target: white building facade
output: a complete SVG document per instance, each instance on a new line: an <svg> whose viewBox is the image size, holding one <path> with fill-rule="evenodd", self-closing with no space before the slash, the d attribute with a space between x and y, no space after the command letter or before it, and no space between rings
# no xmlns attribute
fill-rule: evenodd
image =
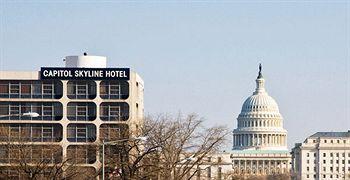
<svg viewBox="0 0 350 180"><path fill-rule="evenodd" d="M143 123L143 114L144 110L143 99L144 83L140 76L126 68L106 68L106 57L96 56L90 56L84 53L84 56L67 56L65 60L66 66L55 68L43 68L39 71L26 72L22 71L0 71L0 126L6 130L1 133L0 142L25 140L41 147L32 154L29 159L35 161L43 157L39 154L53 146L57 146L61 157L52 157L53 161L63 161L70 156L76 164L91 171L97 171L101 166L100 153L99 149L102 141L111 141L129 137L138 132ZM15 161L13 152L4 150L0 148L0 166L2 171L11 171L11 164ZM37 113L39 117L28 117L23 114L29 112Z"/></svg>
<svg viewBox="0 0 350 180"><path fill-rule="evenodd" d="M347 180L350 179L350 131L346 132L318 132L305 139L304 143L297 143L292 150L292 159L293 171L295 174L295 179L300 180L307 180L322 179L326 180L331 179Z"/></svg>

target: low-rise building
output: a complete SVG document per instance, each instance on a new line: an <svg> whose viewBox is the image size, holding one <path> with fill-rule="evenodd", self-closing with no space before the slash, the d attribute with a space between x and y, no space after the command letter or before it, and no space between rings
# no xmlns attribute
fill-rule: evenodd
<svg viewBox="0 0 350 180"><path fill-rule="evenodd" d="M295 146L292 150L292 169L295 175L295 179L299 180L318 179L322 179L326 180L331 179L350 179L350 130L346 132L318 132L306 138L304 142L295 144Z"/></svg>

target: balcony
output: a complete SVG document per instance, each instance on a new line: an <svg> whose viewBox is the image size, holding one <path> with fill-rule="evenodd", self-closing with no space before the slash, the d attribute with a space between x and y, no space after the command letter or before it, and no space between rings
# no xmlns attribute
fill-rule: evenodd
<svg viewBox="0 0 350 180"><path fill-rule="evenodd" d="M67 138L69 142L94 142L96 139L96 126L93 124L69 124L67 128Z"/></svg>
<svg viewBox="0 0 350 180"><path fill-rule="evenodd" d="M92 121L96 119L96 104L92 102L69 102L67 106L67 118L71 121Z"/></svg>
<svg viewBox="0 0 350 180"><path fill-rule="evenodd" d="M100 119L104 121L127 121L129 118L129 107L128 103L122 102L102 102L100 106Z"/></svg>
<svg viewBox="0 0 350 180"><path fill-rule="evenodd" d="M22 80L24 81L15 81L1 80L0 83L0 98L19 98L40 99L60 99L62 96L62 82L58 80L50 81L42 81L38 80L34 81L27 80L29 81Z"/></svg>
<svg viewBox="0 0 350 180"><path fill-rule="evenodd" d="M67 97L70 99L94 99L96 96L96 83L93 81L69 81L67 84Z"/></svg>
<svg viewBox="0 0 350 180"><path fill-rule="evenodd" d="M0 120L25 120L56 121L61 120L63 115L62 114L62 104L58 102L0 102ZM39 114L39 116L38 117L34 117L24 116L23 113L27 113L28 112L34 112Z"/></svg>
<svg viewBox="0 0 350 180"><path fill-rule="evenodd" d="M19 142L23 143L28 142L60 142L62 139L62 125L58 124L25 124L19 123L21 124L11 123L7 123L5 124L1 124L0 127L0 142Z"/></svg>
<svg viewBox="0 0 350 180"><path fill-rule="evenodd" d="M101 81L100 84L100 97L103 99L127 99L129 96L129 83L126 81Z"/></svg>

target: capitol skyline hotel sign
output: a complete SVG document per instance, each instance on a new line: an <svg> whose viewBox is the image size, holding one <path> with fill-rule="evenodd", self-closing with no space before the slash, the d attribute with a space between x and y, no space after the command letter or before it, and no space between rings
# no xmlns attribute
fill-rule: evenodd
<svg viewBox="0 0 350 180"><path fill-rule="evenodd" d="M67 68L45 67L41 67L40 74L40 78L44 80L47 79L57 79L66 80L79 79L86 80L84 79L91 80L130 80L130 69L128 68Z"/></svg>

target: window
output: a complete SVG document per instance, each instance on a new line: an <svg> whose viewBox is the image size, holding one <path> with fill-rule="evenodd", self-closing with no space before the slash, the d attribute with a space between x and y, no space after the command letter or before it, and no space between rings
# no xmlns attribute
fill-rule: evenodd
<svg viewBox="0 0 350 180"><path fill-rule="evenodd" d="M33 126L32 129L32 140L36 142L41 141L42 141L42 129L41 127Z"/></svg>
<svg viewBox="0 0 350 180"><path fill-rule="evenodd" d="M87 112L87 107L85 106L79 106L75 107L77 108L77 116L84 117L86 116Z"/></svg>
<svg viewBox="0 0 350 180"><path fill-rule="evenodd" d="M100 111L101 118L102 117L104 117L108 116L109 112L109 106L101 106Z"/></svg>
<svg viewBox="0 0 350 180"><path fill-rule="evenodd" d="M19 89L19 84L10 84L10 94L19 94L20 90Z"/></svg>
<svg viewBox="0 0 350 180"><path fill-rule="evenodd" d="M307 157L309 157L309 153L307 153Z"/></svg>
<svg viewBox="0 0 350 180"><path fill-rule="evenodd" d="M309 164L309 160L307 160L307 164Z"/></svg>
<svg viewBox="0 0 350 180"><path fill-rule="evenodd" d="M32 94L35 96L41 95L42 94L41 90L42 88L40 83L34 83L36 84L32 84Z"/></svg>
<svg viewBox="0 0 350 180"><path fill-rule="evenodd" d="M43 106L43 114L42 112L43 116L52 116L53 114L53 107L51 106Z"/></svg>
<svg viewBox="0 0 350 180"><path fill-rule="evenodd" d="M77 138L86 138L86 133L87 135L86 131L86 128L84 127L77 127Z"/></svg>
<svg viewBox="0 0 350 180"><path fill-rule="evenodd" d="M339 153L336 153L336 157L339 157Z"/></svg>
<svg viewBox="0 0 350 180"><path fill-rule="evenodd" d="M27 95L31 94L31 85L29 84L21 84L21 94L27 94Z"/></svg>
<svg viewBox="0 0 350 180"><path fill-rule="evenodd" d="M120 85L110 85L110 95L120 95Z"/></svg>
<svg viewBox="0 0 350 180"><path fill-rule="evenodd" d="M100 94L103 95L107 95L108 93L108 85L102 84L101 82L100 89Z"/></svg>
<svg viewBox="0 0 350 180"><path fill-rule="evenodd" d="M326 171L326 167L323 167L323 171Z"/></svg>
<svg viewBox="0 0 350 180"><path fill-rule="evenodd" d="M307 167L307 171L309 171L309 167Z"/></svg>
<svg viewBox="0 0 350 180"><path fill-rule="evenodd" d="M72 124L68 125L68 130L67 135L68 141L73 142L91 142L95 141L96 137L96 127L95 125L85 124Z"/></svg>
<svg viewBox="0 0 350 180"><path fill-rule="evenodd" d="M326 160L323 160L323 163L326 164Z"/></svg>
<svg viewBox="0 0 350 180"><path fill-rule="evenodd" d="M19 110L19 106L17 105L10 105L10 114L12 115L19 116L20 112Z"/></svg>
<svg viewBox="0 0 350 180"><path fill-rule="evenodd" d="M77 95L87 95L87 85L83 84L85 85L77 85L77 93L76 91Z"/></svg>
<svg viewBox="0 0 350 180"><path fill-rule="evenodd" d="M43 127L42 132L42 137L45 138L50 138L50 140L53 136L52 137L53 131L52 127Z"/></svg>
<svg viewBox="0 0 350 180"><path fill-rule="evenodd" d="M100 139L103 140L113 141L119 139L121 136L120 132L120 128L117 125L113 124L104 124L100 126Z"/></svg>
<svg viewBox="0 0 350 180"><path fill-rule="evenodd" d="M51 84L43 84L43 95L52 95L53 93L53 85Z"/></svg>
<svg viewBox="0 0 350 180"><path fill-rule="evenodd" d="M220 167L219 166L217 172L218 170L218 179L221 179L222 175L222 168Z"/></svg>
<svg viewBox="0 0 350 180"><path fill-rule="evenodd" d="M326 153L323 153L323 157L326 157Z"/></svg>
<svg viewBox="0 0 350 180"><path fill-rule="evenodd" d="M9 106L7 105L0 105L0 116L4 116L4 118L7 118L5 117L9 115Z"/></svg>
<svg viewBox="0 0 350 180"><path fill-rule="evenodd" d="M333 157L333 153L330 153L330 157Z"/></svg>
<svg viewBox="0 0 350 180"><path fill-rule="evenodd" d="M119 119L120 115L120 106L109 106L109 114L111 118Z"/></svg>
<svg viewBox="0 0 350 180"><path fill-rule="evenodd" d="M209 167L207 167L207 177L210 178L211 178L211 168Z"/></svg>
<svg viewBox="0 0 350 180"><path fill-rule="evenodd" d="M18 126L10 126L10 139L18 139L20 136L20 127Z"/></svg>
<svg viewBox="0 0 350 180"><path fill-rule="evenodd" d="M67 116L69 120L82 121L91 121L95 119L96 117L96 105L93 103L89 103L79 102L77 103L73 102L69 102L67 108Z"/></svg>
<svg viewBox="0 0 350 180"><path fill-rule="evenodd" d="M333 171L333 167L330 167L330 171Z"/></svg>
<svg viewBox="0 0 350 180"><path fill-rule="evenodd" d="M8 94L9 92L9 88L8 84L0 84L0 94Z"/></svg>

